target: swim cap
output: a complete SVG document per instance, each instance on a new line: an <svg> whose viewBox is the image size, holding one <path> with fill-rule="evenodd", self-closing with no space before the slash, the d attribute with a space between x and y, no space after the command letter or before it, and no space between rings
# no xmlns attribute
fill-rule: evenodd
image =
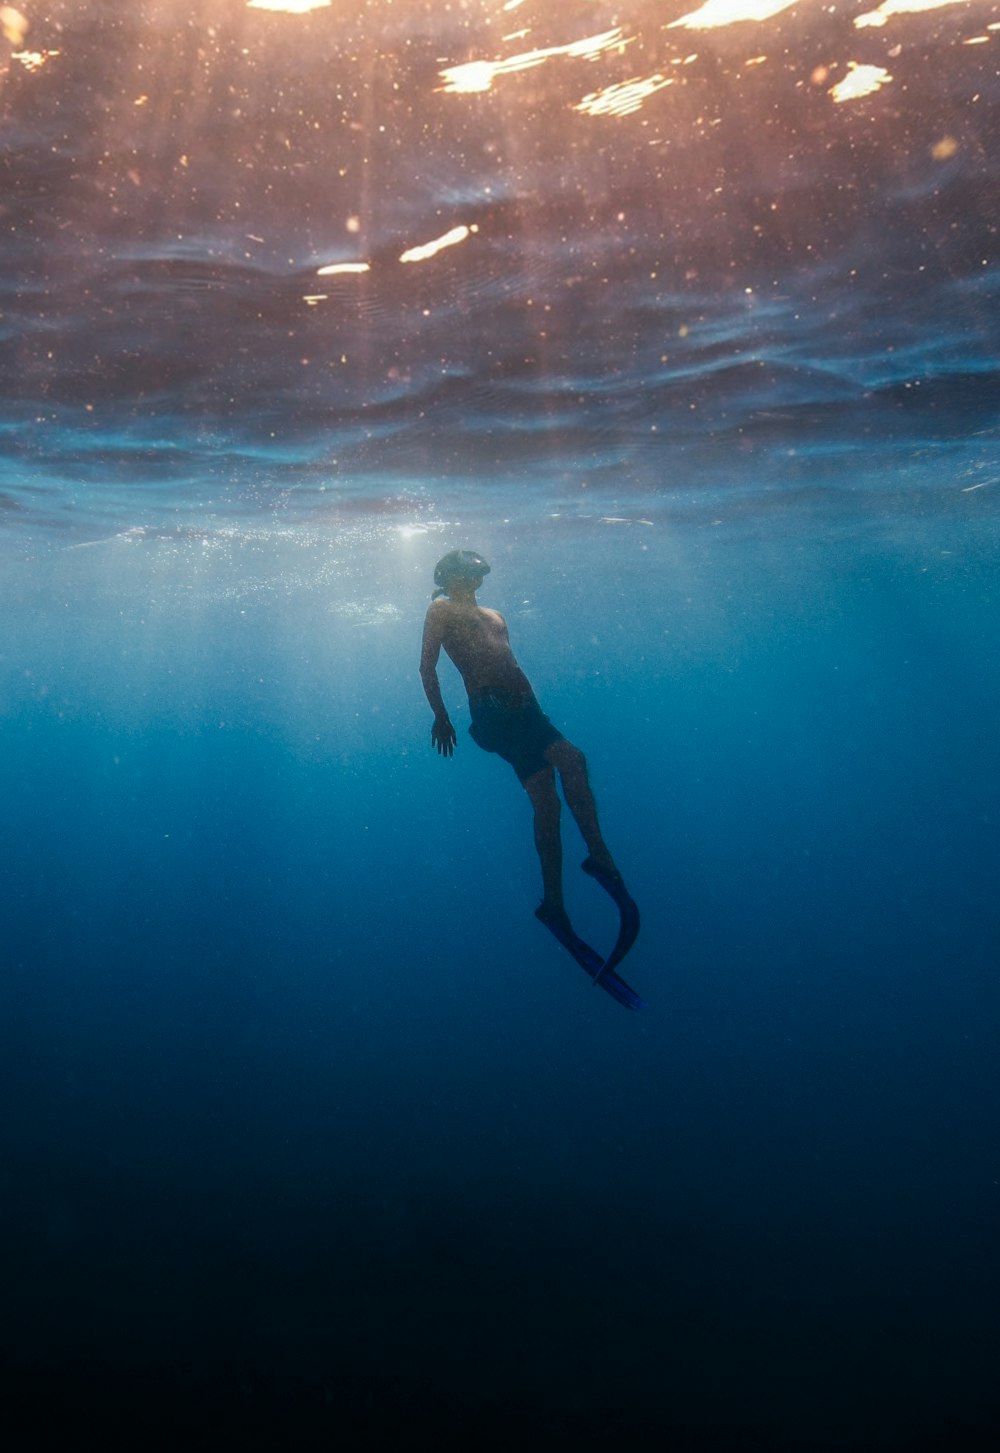
<svg viewBox="0 0 1000 1453"><path fill-rule="evenodd" d="M466 579L481 578L490 572L490 566L478 553L468 550L454 550L445 555L436 565L434 573L434 581L437 586L447 588L448 584L457 579Z"/></svg>

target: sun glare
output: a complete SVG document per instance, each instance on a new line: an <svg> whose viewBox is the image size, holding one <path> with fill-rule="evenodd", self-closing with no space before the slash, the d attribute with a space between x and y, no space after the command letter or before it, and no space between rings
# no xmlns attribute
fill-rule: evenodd
<svg viewBox="0 0 1000 1453"><path fill-rule="evenodd" d="M304 14L322 8L328 8L332 0L247 0L247 8L293 14Z"/></svg>

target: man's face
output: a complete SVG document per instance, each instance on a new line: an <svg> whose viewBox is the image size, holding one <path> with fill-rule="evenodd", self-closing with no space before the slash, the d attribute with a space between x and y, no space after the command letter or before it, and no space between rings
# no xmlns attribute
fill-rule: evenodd
<svg viewBox="0 0 1000 1453"><path fill-rule="evenodd" d="M482 585L485 576L482 574L463 574L453 579L453 588L457 587L462 592L469 591L474 594Z"/></svg>

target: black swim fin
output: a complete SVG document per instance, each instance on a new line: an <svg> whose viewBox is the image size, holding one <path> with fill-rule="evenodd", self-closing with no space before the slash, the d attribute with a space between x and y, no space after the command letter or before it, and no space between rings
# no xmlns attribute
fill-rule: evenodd
<svg viewBox="0 0 1000 1453"><path fill-rule="evenodd" d="M619 1003L630 1009L641 1009L646 1004L613 970L608 968L598 953L575 933L566 914L560 917L546 913L542 906L535 910L535 915L557 940L586 971L594 984L598 985Z"/></svg>
<svg viewBox="0 0 1000 1453"><path fill-rule="evenodd" d="M612 898L619 910L620 924L618 939L604 966L604 972L614 969L624 958L633 946L640 930L640 916L638 908L628 891L620 874L597 865L589 856L582 864L583 871L593 878Z"/></svg>

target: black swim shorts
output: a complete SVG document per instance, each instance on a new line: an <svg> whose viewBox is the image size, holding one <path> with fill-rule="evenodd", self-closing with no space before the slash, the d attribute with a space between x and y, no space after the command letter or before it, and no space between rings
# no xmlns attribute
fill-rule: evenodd
<svg viewBox="0 0 1000 1453"><path fill-rule="evenodd" d="M553 743L562 739L562 734L542 711L534 696L513 699L490 694L470 697L471 724L468 732L482 749L499 755L511 765L522 783L549 765L543 754Z"/></svg>

